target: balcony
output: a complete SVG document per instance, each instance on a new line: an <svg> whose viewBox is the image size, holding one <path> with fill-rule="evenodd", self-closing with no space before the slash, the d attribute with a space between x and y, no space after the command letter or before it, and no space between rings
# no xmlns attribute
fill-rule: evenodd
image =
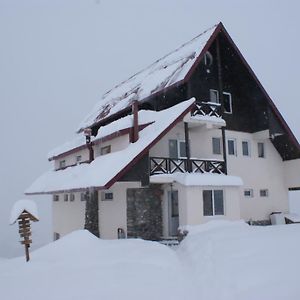
<svg viewBox="0 0 300 300"><path fill-rule="evenodd" d="M221 174L225 175L225 165L224 161L216 160L201 159L197 159L191 158L192 159L182 158L156 157L150 157L150 175L168 174L172 174L176 172L184 173L188 172L189 173L202 173Z"/></svg>
<svg viewBox="0 0 300 300"><path fill-rule="evenodd" d="M217 103L209 102L197 102L199 103L195 103L195 105L191 112L191 114L185 117L184 121L189 123L192 127L195 126L201 126L205 125L208 128L220 128L227 125L225 121L222 117L221 110L221 104Z"/></svg>

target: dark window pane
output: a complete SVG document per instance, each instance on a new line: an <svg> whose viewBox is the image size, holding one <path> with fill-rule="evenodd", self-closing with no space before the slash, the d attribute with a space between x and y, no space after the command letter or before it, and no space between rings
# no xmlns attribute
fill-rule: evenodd
<svg viewBox="0 0 300 300"><path fill-rule="evenodd" d="M212 197L212 191L210 190L204 190L203 193L203 212L204 216L212 216L213 214Z"/></svg>
<svg viewBox="0 0 300 300"><path fill-rule="evenodd" d="M172 217L177 217L179 216L178 201L178 191L172 191L171 196L172 197L171 200L171 213Z"/></svg>
<svg viewBox="0 0 300 300"><path fill-rule="evenodd" d="M235 155L235 144L234 140L228 140L228 154L231 155Z"/></svg>
<svg viewBox="0 0 300 300"><path fill-rule="evenodd" d="M100 151L101 156L102 155L109 154L111 151L111 145L107 145L109 146L102 147Z"/></svg>
<svg viewBox="0 0 300 300"><path fill-rule="evenodd" d="M232 103L231 94L227 93L223 93L224 109L225 112L228 113L232 113Z"/></svg>
<svg viewBox="0 0 300 300"><path fill-rule="evenodd" d="M178 151L177 140L169 140L169 157L172 158L178 158Z"/></svg>
<svg viewBox="0 0 300 300"><path fill-rule="evenodd" d="M186 157L186 147L185 142L181 141L180 141L179 145L180 149L180 157Z"/></svg>
<svg viewBox="0 0 300 300"><path fill-rule="evenodd" d="M219 138L212 138L213 154L221 154L221 139Z"/></svg>
<svg viewBox="0 0 300 300"><path fill-rule="evenodd" d="M258 143L258 157L265 157L264 144L265 143Z"/></svg>
<svg viewBox="0 0 300 300"><path fill-rule="evenodd" d="M215 215L224 215L224 208L223 195L223 191L221 190L215 190L214 193L214 205Z"/></svg>
<svg viewBox="0 0 300 300"><path fill-rule="evenodd" d="M244 156L249 156L249 143L247 141L243 141L242 144L242 151Z"/></svg>

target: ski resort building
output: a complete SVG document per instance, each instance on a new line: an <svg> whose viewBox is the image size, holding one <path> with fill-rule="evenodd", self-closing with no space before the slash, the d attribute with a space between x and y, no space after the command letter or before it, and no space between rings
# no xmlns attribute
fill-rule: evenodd
<svg viewBox="0 0 300 300"><path fill-rule="evenodd" d="M155 240L176 235L179 226L199 224L215 219L241 219L268 222L271 212L289 212L288 190L300 189L300 148L298 142L280 113L221 23L204 32L108 91L80 125L74 139L50 152L49 161L53 162L54 168L41 176L27 189L26 194L53 194L53 231L57 237L85 227L86 213L94 215L86 217L95 220L94 229L103 238L138 237ZM88 207L92 202L97 205L92 214Z"/></svg>

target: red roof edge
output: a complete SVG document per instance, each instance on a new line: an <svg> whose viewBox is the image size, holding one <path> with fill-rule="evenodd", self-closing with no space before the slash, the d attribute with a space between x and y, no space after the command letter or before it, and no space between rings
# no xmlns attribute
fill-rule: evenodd
<svg viewBox="0 0 300 300"><path fill-rule="evenodd" d="M142 151L126 166L116 175L109 181L105 184L105 188L109 189L115 182L128 172L131 167L139 161L142 157L146 155L149 150L159 141L179 122L183 120L184 116L191 110L194 104L194 102L186 109L159 135Z"/></svg>

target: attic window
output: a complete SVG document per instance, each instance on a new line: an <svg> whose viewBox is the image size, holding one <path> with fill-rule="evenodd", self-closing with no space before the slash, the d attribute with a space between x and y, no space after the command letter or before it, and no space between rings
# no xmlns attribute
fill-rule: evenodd
<svg viewBox="0 0 300 300"><path fill-rule="evenodd" d="M59 162L59 166L60 168L61 169L66 167L66 162L67 161L63 160Z"/></svg>
<svg viewBox="0 0 300 300"><path fill-rule="evenodd" d="M212 55L208 50L204 55L203 61L205 66L208 67L210 67L213 63L213 57Z"/></svg>
<svg viewBox="0 0 300 300"><path fill-rule="evenodd" d="M210 102L217 103L219 103L219 95L218 90L211 89L209 90L210 96Z"/></svg>
<svg viewBox="0 0 300 300"><path fill-rule="evenodd" d="M107 145L109 146L101 147L100 151L100 155L105 155L111 152L111 145Z"/></svg>
<svg viewBox="0 0 300 300"><path fill-rule="evenodd" d="M224 109L224 112L228 114L232 114L232 98L231 93L225 92L223 92Z"/></svg>

